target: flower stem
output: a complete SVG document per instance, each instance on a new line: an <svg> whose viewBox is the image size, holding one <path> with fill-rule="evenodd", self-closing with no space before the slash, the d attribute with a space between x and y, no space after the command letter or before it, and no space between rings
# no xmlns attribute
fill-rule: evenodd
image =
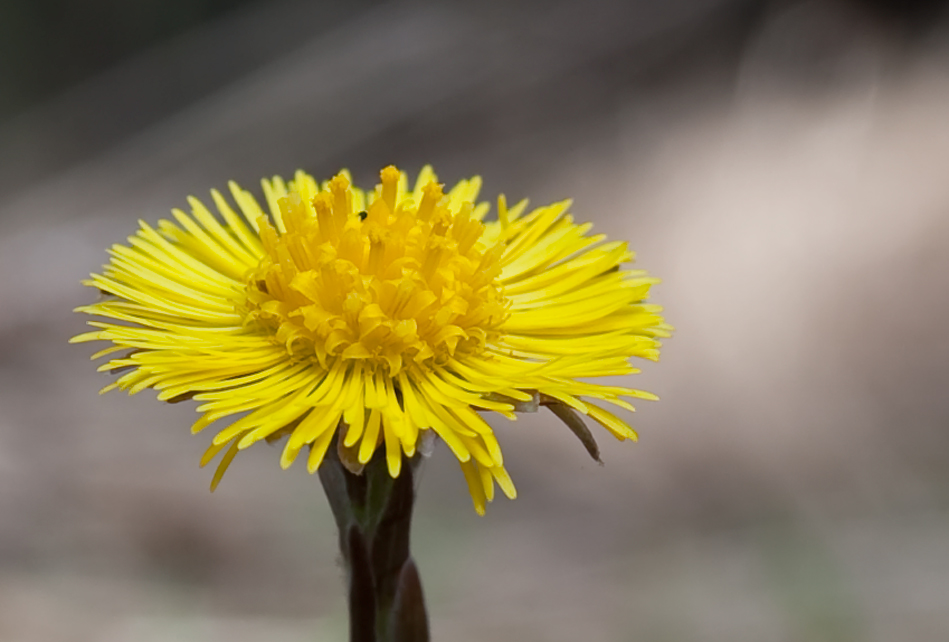
<svg viewBox="0 0 949 642"><path fill-rule="evenodd" d="M409 538L414 497L414 478L420 462L419 456L403 460L400 475L394 479L389 475L383 448L363 467L354 463L337 438L337 447L331 447L319 469L319 475L339 530L339 545L347 572L351 642L429 642L428 624L420 578L409 551Z"/></svg>

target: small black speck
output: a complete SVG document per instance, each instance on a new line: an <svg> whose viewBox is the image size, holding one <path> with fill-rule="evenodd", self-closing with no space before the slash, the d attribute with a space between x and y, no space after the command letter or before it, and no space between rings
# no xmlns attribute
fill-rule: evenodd
<svg viewBox="0 0 949 642"><path fill-rule="evenodd" d="M358 216L362 222L363 221L367 218L367 211L362 211L358 213Z"/></svg>

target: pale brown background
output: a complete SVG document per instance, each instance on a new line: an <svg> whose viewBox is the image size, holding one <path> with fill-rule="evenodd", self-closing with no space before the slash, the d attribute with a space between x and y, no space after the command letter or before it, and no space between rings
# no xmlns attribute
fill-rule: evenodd
<svg viewBox="0 0 949 642"><path fill-rule="evenodd" d="M6 642L304 641L345 639L345 610L332 521L317 481L300 466L281 472L276 449L258 445L238 458L215 495L207 493L211 471L196 468L210 435L190 436L193 406L159 404L153 394L96 396L108 377L94 373L90 347L65 344L84 324L70 309L95 296L77 283L106 259L105 248L132 233L139 217L151 221L233 178L254 189L260 176L303 168L324 177L347 165L364 184L390 161L412 171L431 161L447 183L477 172L485 176L485 195L529 196L536 203L573 196L577 216L638 249L640 265L665 279L654 292L678 333L633 382L663 397L635 414L640 444L618 444L600 430L605 467L591 463L576 440L548 414L495 422L520 498L498 500L478 518L450 452L440 448L426 468L418 502L414 549L425 582L435 641L500 640L698 642L938 642L949 639L949 216L949 23L941 7L891 13L883 2L606 1L587 3L309 3L284 1L223 9L3 108L0 145L0 639Z"/></svg>

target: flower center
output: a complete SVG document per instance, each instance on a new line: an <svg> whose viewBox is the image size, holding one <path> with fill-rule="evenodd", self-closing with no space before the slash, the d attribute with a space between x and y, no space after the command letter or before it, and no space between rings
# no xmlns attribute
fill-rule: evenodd
<svg viewBox="0 0 949 642"><path fill-rule="evenodd" d="M296 189L277 201L285 231L279 234L265 217L257 220L266 255L248 278L246 304L242 306L246 321L266 326L295 359L316 358L325 369L337 359L364 360L374 368L385 367L391 377L414 363L424 366L442 365L452 357L482 351L508 315L508 303L499 289L501 245L487 248L480 241L484 225L471 217L473 202L464 202L455 208L437 183L431 182L418 193L399 196L400 171L390 166L381 171L381 183L370 196L367 211L354 212L354 193L345 175L337 175L307 203Z"/></svg>

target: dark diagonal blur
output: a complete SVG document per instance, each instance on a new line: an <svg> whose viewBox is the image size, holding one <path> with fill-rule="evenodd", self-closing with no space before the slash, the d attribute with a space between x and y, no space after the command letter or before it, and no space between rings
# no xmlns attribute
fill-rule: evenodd
<svg viewBox="0 0 949 642"><path fill-rule="evenodd" d="M494 423L520 498L497 500L478 518L453 458L444 446L425 464L412 543L427 595L435 641L936 642L949 639L949 393L949 57L949 16L940 2L720 0L385 3L332 1L18 2L0 9L0 638L13 642L300 641L345 639L346 615L334 525L317 479L301 465L283 472L276 447L256 446L237 458L217 492L208 493L211 472L196 465L210 438L190 435L194 403L159 404L152 393L96 395L109 380L88 361L92 348L66 344L86 321L70 311L93 296L79 281L107 261L105 249L134 232L138 218L153 222L232 179L259 193L259 177L305 169L322 178L345 166L365 185L389 162L412 172L431 162L446 183L481 173L489 200L500 192L538 204L573 196L575 215L636 249L638 265L663 278L652 294L678 332L632 382L663 399L642 403L633 419L641 441L621 444L598 430L604 467L590 461L580 443L549 413Z"/></svg>

